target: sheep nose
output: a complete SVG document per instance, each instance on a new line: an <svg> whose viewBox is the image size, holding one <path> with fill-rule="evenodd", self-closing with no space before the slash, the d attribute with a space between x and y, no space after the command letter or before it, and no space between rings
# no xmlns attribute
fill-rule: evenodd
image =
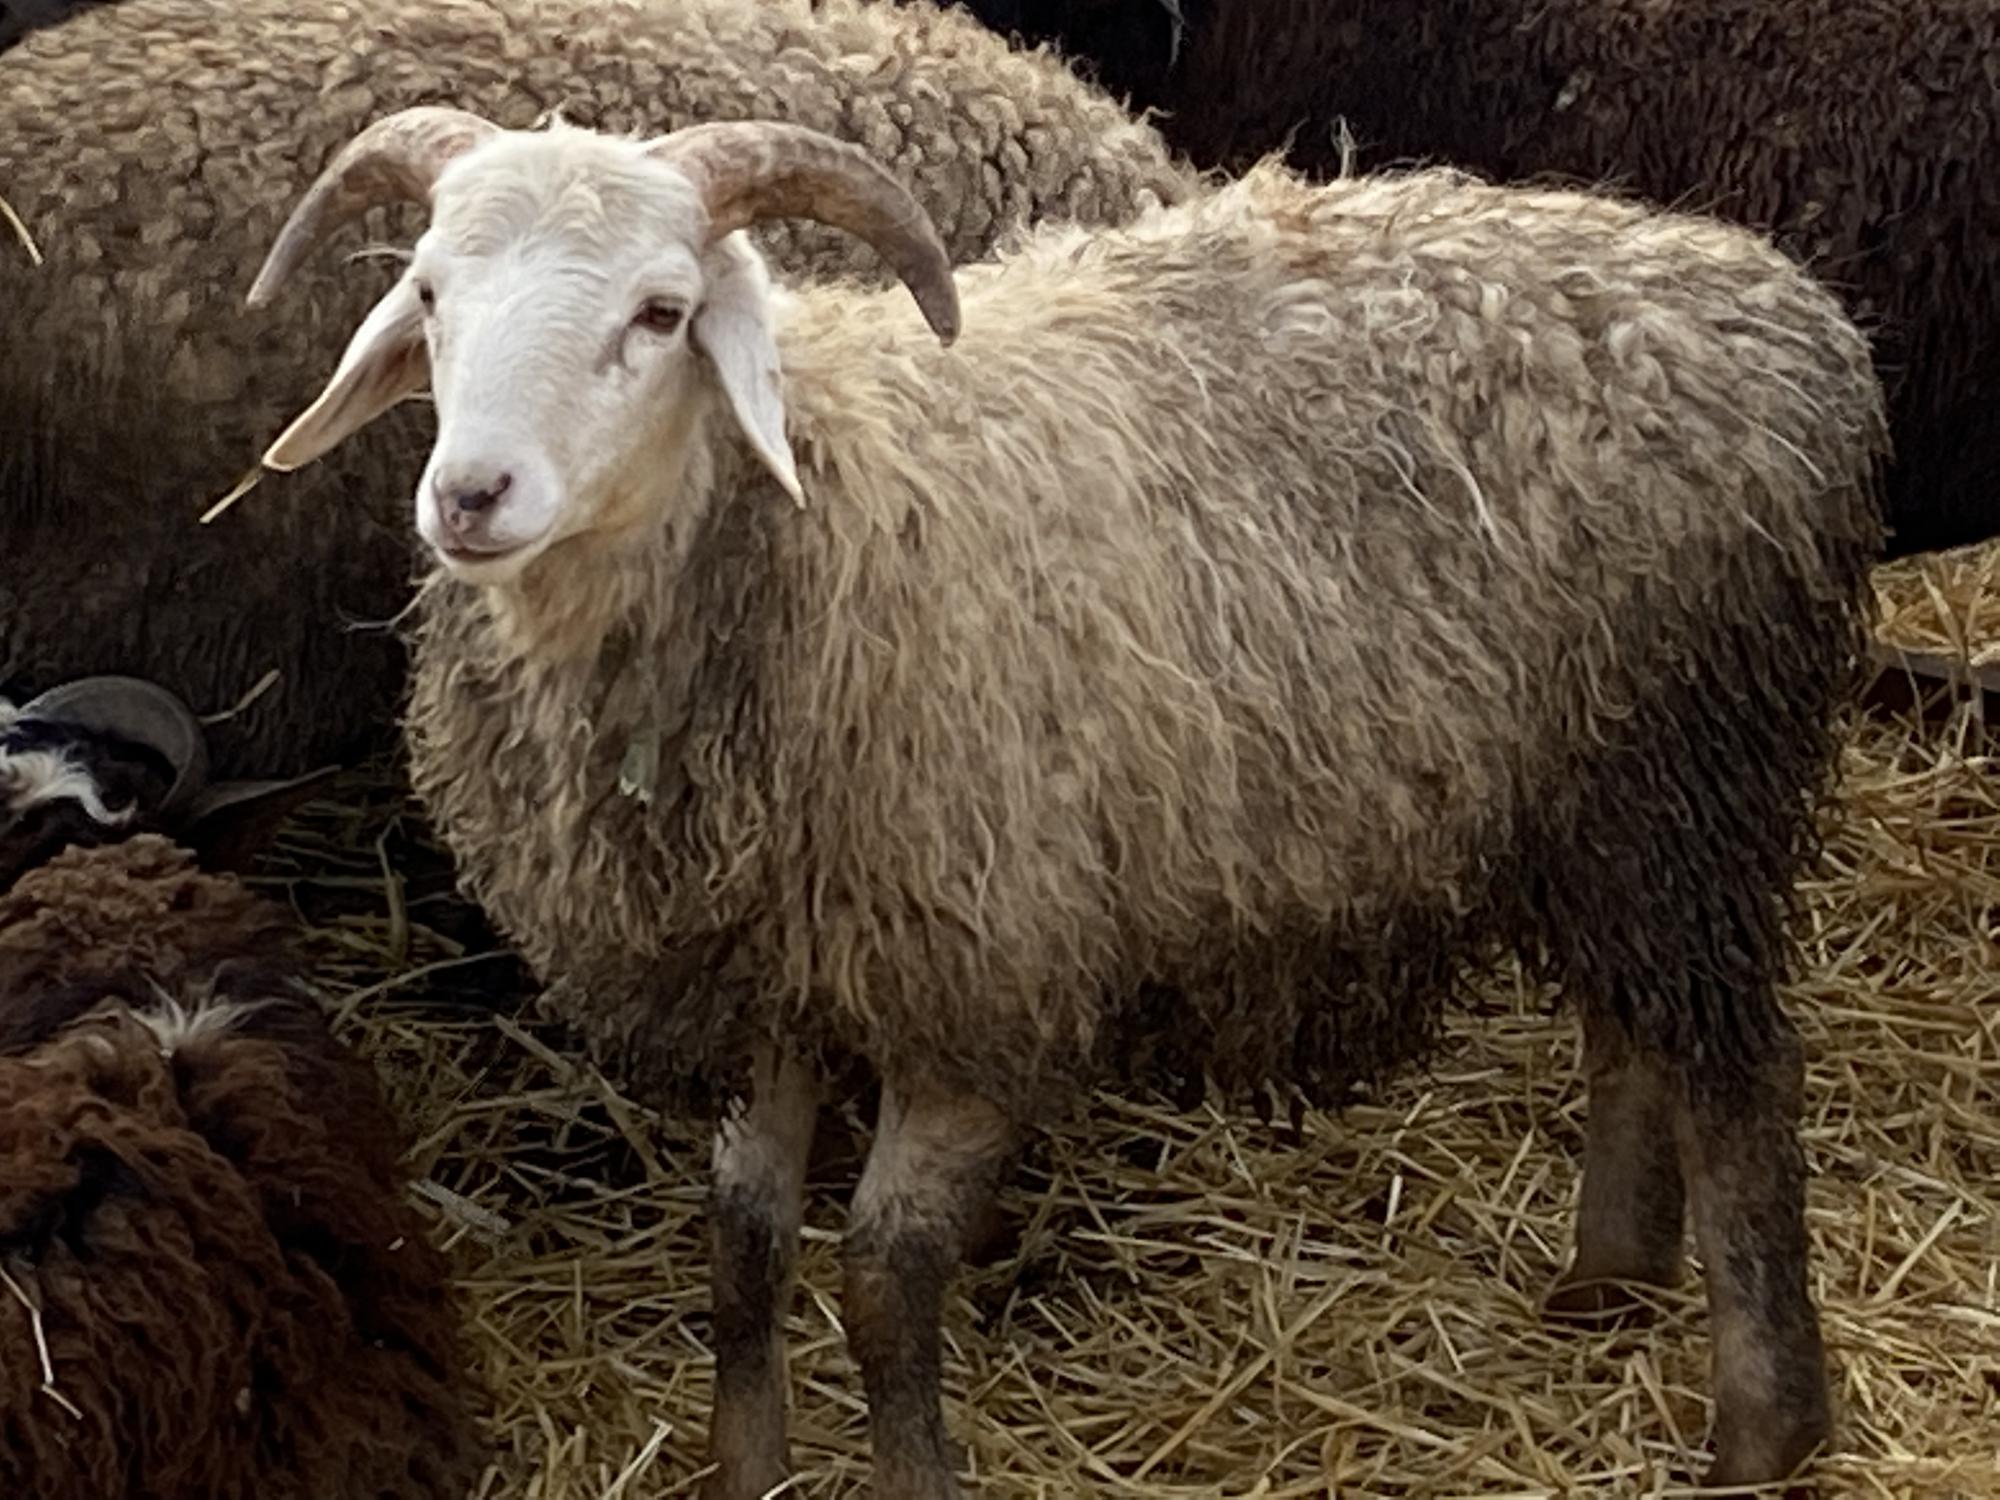
<svg viewBox="0 0 2000 1500"><path fill-rule="evenodd" d="M503 471L495 475L472 478L457 476L440 476L435 485L444 521L455 531L469 528L507 493L512 483L511 473Z"/></svg>

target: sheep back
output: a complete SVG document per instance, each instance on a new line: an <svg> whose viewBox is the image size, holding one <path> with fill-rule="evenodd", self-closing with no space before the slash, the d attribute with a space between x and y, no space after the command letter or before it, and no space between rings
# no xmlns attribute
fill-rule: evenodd
<svg viewBox="0 0 2000 1500"><path fill-rule="evenodd" d="M144 834L126 842L66 852L19 880L0 902L0 1263L37 1311L54 1379L45 1391L35 1323L13 1293L0 1300L0 1483L7 1493L56 1500L143 1492L160 1500L252 1500L296 1492L344 1500L463 1496L480 1464L445 1263L404 1201L399 1134L369 1069L335 1042L298 984L285 914L232 879L203 874L166 839Z"/></svg>
<svg viewBox="0 0 2000 1500"><path fill-rule="evenodd" d="M1047 228L1017 257L960 272L964 332L944 351L895 294L824 290L793 305L781 338L803 513L725 448L714 507L692 532L679 496L652 541L605 560L544 558L516 589L483 591L435 572L421 597L410 729L413 778L469 885L620 1068L663 1094L726 1092L750 1044L773 1036L1026 1108L1081 1079L1297 1083L1324 1099L1423 1043L1456 971L1499 941L1606 995L1672 1055L1724 1057L1757 1025L1783 957L1782 915L1859 647L1882 412L1864 341L1834 300L1761 239L1729 226L1572 193L1506 192L1444 172L1309 186L1274 168L1116 232Z"/></svg>
<svg viewBox="0 0 2000 1500"><path fill-rule="evenodd" d="M1982 540L2000 532L2000 425L1988 419L1988 393L2000 387L2000 262L1991 245L2000 217L2000 8L1990 0L1792 0L1769 6L1726 0L1494 4L1484 0L1188 0L1177 54L1169 9L1157 0L970 0L970 8L999 28L1060 45L1113 93L1159 111L1162 130L1199 165L1237 168L1283 146L1298 167L1323 176L1341 169L1343 122L1366 167L1427 159L1503 179L1608 183L1657 203L1709 212L1773 233L1783 249L1835 288L1875 343L1897 452L1885 482L1890 557Z"/></svg>
<svg viewBox="0 0 2000 1500"><path fill-rule="evenodd" d="M0 679L42 683L112 667L167 684L205 712L230 707L276 659L285 680L213 737L220 774L288 775L365 750L392 722L402 660L375 634L337 628L389 619L408 601L408 512L430 416L414 406L298 475L265 475L257 492L199 532L193 518L231 487L312 393L320 371L394 274L391 266L319 256L271 310L250 312L240 300L298 190L363 125L397 108L443 98L519 127L556 108L607 128L660 132L708 119L760 116L794 120L861 143L905 178L936 219L955 258L977 258L1018 227L1049 216L1113 223L1190 185L1157 136L1047 58L1017 56L968 17L833 1L820 10L729 0L518 0L502 16L481 0L332 1L303 9L284 0L122 0L28 37L0 63L0 185L47 260L40 270L0 231L0 335L14 388L37 393L33 427L6 436L54 454L0 513L9 592L0 602ZM762 234L781 271L887 279L873 251L819 226L777 225ZM124 385L115 422L57 382L110 362ZM87 556L74 533L18 522L20 512L86 508L96 515ZM378 210L364 226L376 240L408 243L422 216L407 207ZM309 644L287 626L302 588L318 595ZM14 581L81 572L103 581L68 592ZM202 601L231 550L227 612ZM135 518L126 528L104 525L106 511ZM162 604L140 618L128 597Z"/></svg>

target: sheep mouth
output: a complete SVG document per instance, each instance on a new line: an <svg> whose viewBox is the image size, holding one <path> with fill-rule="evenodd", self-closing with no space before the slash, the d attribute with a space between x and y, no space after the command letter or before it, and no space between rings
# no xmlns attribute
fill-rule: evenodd
<svg viewBox="0 0 2000 1500"><path fill-rule="evenodd" d="M456 566L469 567L499 563L517 557L531 546L532 542L516 542L493 547L482 547L453 542L434 543L434 550L448 563Z"/></svg>

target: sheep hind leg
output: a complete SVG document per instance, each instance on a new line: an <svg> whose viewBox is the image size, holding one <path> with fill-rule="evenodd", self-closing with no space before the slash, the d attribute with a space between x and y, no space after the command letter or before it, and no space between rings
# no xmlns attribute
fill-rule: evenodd
<svg viewBox="0 0 2000 1500"><path fill-rule="evenodd" d="M1793 1475L1830 1434L1830 1420L1823 1340L1807 1283L1808 1245L1804 1214L1805 1166L1796 1131L1803 1093L1803 1066L1797 1038L1781 1015L1773 1017L1776 1036L1748 1070L1720 1079L1699 1072L1691 1079L1679 1130L1698 1244L1704 1262L1712 1341L1715 1460L1703 1483L1710 1488L1734 1488L1774 1483Z"/></svg>
<svg viewBox="0 0 2000 1500"><path fill-rule="evenodd" d="M1551 1320L1590 1325L1642 1323L1651 1311L1639 1287L1672 1288L1684 1275L1685 1191L1677 1140L1679 1075L1665 1060L1639 1044L1607 1006L1595 1005L1584 1014L1585 1054L1589 1090L1584 1164L1573 1258L1544 1301L1544 1312Z"/></svg>
<svg viewBox="0 0 2000 1500"><path fill-rule="evenodd" d="M818 1081L804 1065L766 1052L755 1061L753 1097L746 1108L726 1119L715 1137L710 1213L712 1311L717 1376L709 1440L710 1475L704 1483L701 1500L758 1500L782 1484L789 1473L783 1309L789 1299L802 1218L804 1181L818 1114Z"/></svg>
<svg viewBox="0 0 2000 1500"><path fill-rule="evenodd" d="M944 1292L987 1211L1013 1144L1014 1132L1004 1112L978 1099L936 1091L900 1091L885 1085L876 1135L855 1199L847 1237L844 1313L848 1340L861 1369L868 1402L876 1500L956 1500L960 1493L943 1417L941 1381L941 1320Z"/></svg>

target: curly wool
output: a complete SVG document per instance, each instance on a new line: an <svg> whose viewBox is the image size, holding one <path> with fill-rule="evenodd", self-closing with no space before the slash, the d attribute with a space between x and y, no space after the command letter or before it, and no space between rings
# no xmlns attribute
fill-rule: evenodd
<svg viewBox="0 0 2000 1500"><path fill-rule="evenodd" d="M968 8L1000 29L1062 45L1084 71L1136 105L1158 109L1167 138L1201 165L1235 167L1287 145L1297 166L1326 175L1340 170L1343 121L1365 165L1435 160L1501 178L1607 182L1660 203L1715 213L1775 234L1781 246L1833 286L1876 341L1878 369L1887 387L1896 457L1885 478L1890 557L1963 544L2000 534L2000 425L1989 419L1990 392L2000 387L2000 259L1994 243L2000 195L2000 4L1993 0L1674 0L1670 5L1613 0L1186 0L1179 49L1163 0L967 0Z"/></svg>
<svg viewBox="0 0 2000 1500"><path fill-rule="evenodd" d="M1457 967L1506 942L1607 1001L1673 1056L1717 1063L1774 1023L1785 903L1830 754L1829 724L1857 662L1882 414L1865 342L1830 297L1760 239L1724 225L1577 194L1505 191L1442 172L1310 186L1268 165L1238 184L1110 233L1048 228L1002 265L962 271L963 334L942 351L898 293L810 290L778 307L790 427L809 506L798 513L711 412L710 460L623 552L550 552L515 586L484 591L435 572L421 600L409 729L414 780L468 882L613 1062L650 1088L713 1106L754 1042L771 1037L1029 1110L1082 1078L1296 1084L1324 1099L1423 1046Z"/></svg>
<svg viewBox="0 0 2000 1500"><path fill-rule="evenodd" d="M205 713L229 710L275 668L281 680L212 733L219 775L292 775L360 752L391 731L405 660L386 624L408 601L414 570L409 510L432 420L414 403L302 473L263 476L259 490L209 526L194 525L312 395L312 371L388 284L391 268L320 255L271 311L249 312L240 301L298 186L369 121L439 95L517 127L558 106L574 120L654 133L713 118L786 118L860 143L901 175L937 221L954 258L979 258L1017 228L1047 218L1114 224L1191 186L1158 137L1050 59L1019 56L967 17L833 1L817 13L753 0L331 0L303 8L286 0L123 0L28 37L0 62L0 185L48 262L37 272L4 228L0 235L0 553L10 560L0 600L0 680L32 688L93 671L122 670L159 682ZM780 271L884 280L874 252L819 226L773 226L762 237ZM420 215L410 207L370 215L372 235L406 243Z"/></svg>
<svg viewBox="0 0 2000 1500"><path fill-rule="evenodd" d="M0 1265L36 1309L54 1380L44 1391L36 1321L12 1294L0 1299L0 1491L47 1500L144 1494L151 1500L263 1500L279 1494L354 1500L465 1495L481 1461L445 1263L402 1198L399 1133L369 1069L334 1041L298 982L286 915L233 880L199 873L186 853L153 834L122 843L62 854L0 896Z"/></svg>

